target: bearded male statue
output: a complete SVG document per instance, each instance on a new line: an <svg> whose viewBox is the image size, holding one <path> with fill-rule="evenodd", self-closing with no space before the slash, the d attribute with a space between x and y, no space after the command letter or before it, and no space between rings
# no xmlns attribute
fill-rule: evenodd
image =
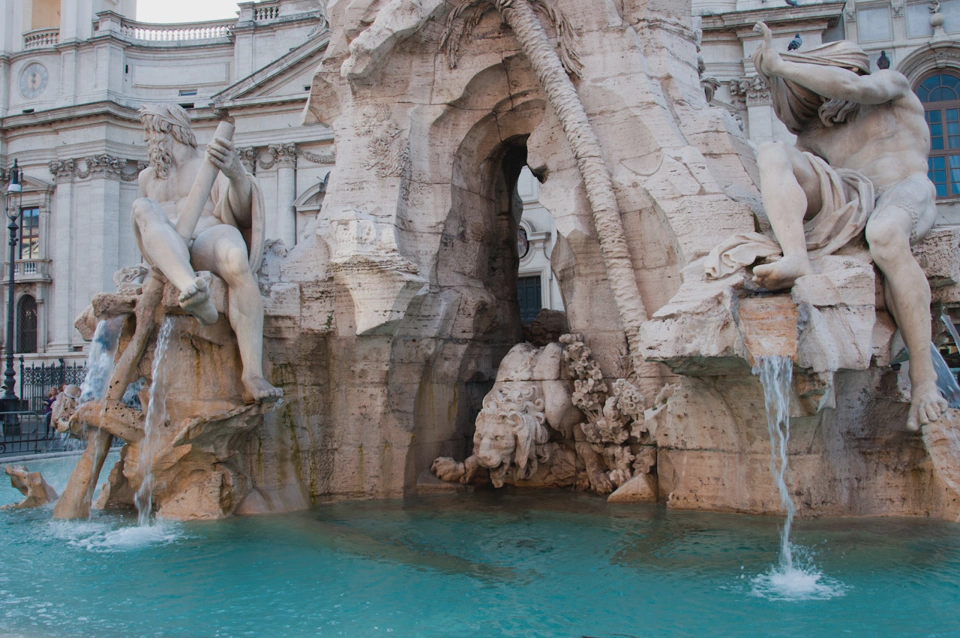
<svg viewBox="0 0 960 638"><path fill-rule="evenodd" d="M923 271L911 253L911 245L924 237L934 225L936 190L926 175L930 137L922 105L903 74L889 69L870 74L868 55L848 41L833 42L803 53L778 53L773 47L770 29L762 22L754 27L765 38L753 56L754 65L769 87L776 115L797 138L795 147L778 141L761 145L757 151L762 201L779 244L758 233L737 234L716 248L707 259L707 275L718 277L760 259L783 255L778 261L754 267L754 282L769 290L790 289L799 277L815 272L811 260L835 252L864 233L871 257L883 275L886 306L895 319L910 355L911 404L907 425L911 431L939 419L947 405L938 390L931 354L930 288Z"/></svg>
<svg viewBox="0 0 960 638"><path fill-rule="evenodd" d="M262 257L264 239L262 194L254 178L246 173L232 142L215 136L204 152L199 149L187 114L180 106L173 104L147 104L139 111L149 149L150 166L139 174L140 197L133 203L132 218L134 234L145 260L160 271L180 292L179 305L206 326L218 321L218 312L211 299L207 283L196 275L198 270L207 270L221 277L228 286L228 319L235 333L243 366L242 379L247 399L257 402L275 402L282 396L282 391L265 381L262 367L263 305L255 275ZM191 238L186 240L178 234L175 225L206 156L220 171Z"/></svg>

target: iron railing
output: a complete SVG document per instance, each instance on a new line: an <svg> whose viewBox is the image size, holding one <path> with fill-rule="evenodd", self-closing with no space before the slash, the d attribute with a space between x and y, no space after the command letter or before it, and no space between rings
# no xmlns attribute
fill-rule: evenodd
<svg viewBox="0 0 960 638"><path fill-rule="evenodd" d="M22 401L22 409L43 415L46 409L45 400L50 389L60 390L62 385L82 385L86 372L86 365L75 363L67 364L61 357L56 364L41 363L38 365L26 366L24 358L20 356L19 395Z"/></svg>
<svg viewBox="0 0 960 638"><path fill-rule="evenodd" d="M57 452L81 448L83 444L79 441L69 439L66 434L62 434L55 429L50 422L49 415L32 411L21 411L17 412L0 412L0 460L4 457L43 453Z"/></svg>

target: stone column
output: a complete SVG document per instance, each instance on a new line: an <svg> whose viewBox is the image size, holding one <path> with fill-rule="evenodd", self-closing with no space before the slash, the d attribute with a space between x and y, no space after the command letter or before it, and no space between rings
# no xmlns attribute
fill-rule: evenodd
<svg viewBox="0 0 960 638"><path fill-rule="evenodd" d="M53 201L56 213L52 218L53 224L47 235L50 241L48 247L42 248L45 256L51 260L52 293L51 298L52 305L46 309L49 314L51 326L48 352L69 352L73 330L72 322L75 315L71 303L70 276L72 266L74 242L72 241L73 199L74 180L76 171L75 161L71 159L51 161L49 166L54 177L56 188Z"/></svg>
<svg viewBox="0 0 960 638"><path fill-rule="evenodd" d="M278 167L277 182L277 222L276 226L277 238L281 239L289 250L296 245L297 232L296 225L296 212L293 205L296 198L296 164L298 148L296 144L285 144L277 148L277 163Z"/></svg>

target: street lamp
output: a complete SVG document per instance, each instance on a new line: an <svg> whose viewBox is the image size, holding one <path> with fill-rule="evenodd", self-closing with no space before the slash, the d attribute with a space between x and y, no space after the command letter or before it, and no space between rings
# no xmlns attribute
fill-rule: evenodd
<svg viewBox="0 0 960 638"><path fill-rule="evenodd" d="M4 374L4 381L5 393L0 400L0 411L6 413L3 424L9 428L18 428L19 422L15 415L10 413L19 412L20 402L14 391L15 385L14 358L14 317L16 253L18 222L21 212L22 188L22 172L16 159L10 173L10 180L7 190L7 204L6 213L9 220L9 266L6 343L6 368Z"/></svg>

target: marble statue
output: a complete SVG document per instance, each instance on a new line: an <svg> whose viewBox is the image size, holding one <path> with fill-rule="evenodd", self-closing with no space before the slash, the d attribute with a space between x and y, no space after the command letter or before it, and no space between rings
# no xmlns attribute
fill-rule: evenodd
<svg viewBox="0 0 960 638"><path fill-rule="evenodd" d="M790 289L800 277L816 273L811 260L835 253L865 233L870 256L884 276L885 303L894 318L910 355L911 406L906 426L911 430L938 420L947 406L936 387L936 378L929 347L931 339L930 286L910 247L928 235L936 216L934 187L926 175L930 139L922 105L903 74L889 69L870 74L868 56L853 43L839 40L801 53L779 54L772 46L770 29L762 21L754 27L765 38L752 58L758 72L769 86L777 116L798 139L795 146L773 141L757 149L762 199L777 242L756 233L739 234L716 248L707 263L708 273L720 276L760 259L774 257L782 251L781 259L754 267L754 282L769 290Z"/></svg>
<svg viewBox="0 0 960 638"><path fill-rule="evenodd" d="M31 472L24 466L12 466L6 466L5 471L11 481L11 486L19 490L26 498L21 502L4 506L0 509L16 509L40 507L58 500L58 494L45 480L40 472Z"/></svg>
<svg viewBox="0 0 960 638"><path fill-rule="evenodd" d="M187 113L177 104L147 104L139 111L149 146L150 166L140 174L139 183L142 197L134 202L132 219L136 238L145 259L163 273L180 291L179 305L206 326L216 322L218 315L205 280L197 276L197 270L207 270L223 278L228 287L228 318L237 338L243 363L242 382L248 395L255 401L273 402L280 398L283 392L264 380L262 366L263 304L254 274L261 259L263 243L262 196L254 178L247 173L231 141L216 136L204 152L199 149ZM205 156L221 171L203 208L195 229L186 240L178 233L177 223L183 212Z"/></svg>
<svg viewBox="0 0 960 638"><path fill-rule="evenodd" d="M606 495L638 475L649 473L655 463L641 442L645 440L643 398L631 380L622 378L612 382L612 393L580 334L565 334L556 342L539 349L525 342L513 347L499 365L496 384L483 400L483 407L476 420L472 454L460 463L448 457L437 458L430 467L433 475L445 481L483 484L488 479L497 489L507 483L528 487L575 487ZM656 500L655 490L648 500Z"/></svg>

